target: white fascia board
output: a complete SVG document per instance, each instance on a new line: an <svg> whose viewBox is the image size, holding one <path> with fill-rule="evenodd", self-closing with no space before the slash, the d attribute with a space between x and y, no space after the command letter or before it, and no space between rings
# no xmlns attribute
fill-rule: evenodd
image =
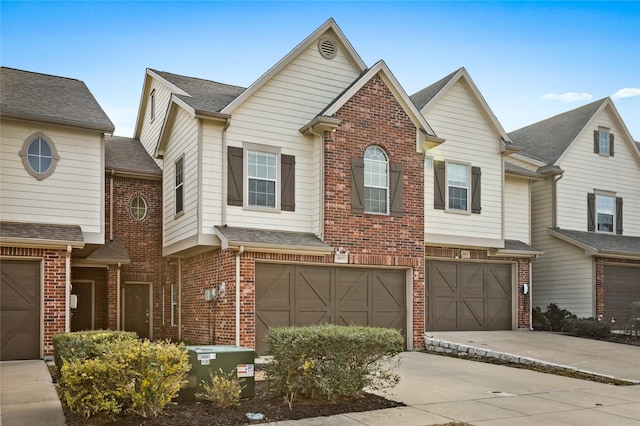
<svg viewBox="0 0 640 426"><path fill-rule="evenodd" d="M367 68L364 62L344 35L334 20L331 18L310 35L253 83L243 92L224 108L220 112L224 114L231 114L234 110L263 86L267 82L270 80L302 52L319 39L326 32L331 31L336 38L338 42L345 51L356 69L361 73Z"/></svg>
<svg viewBox="0 0 640 426"><path fill-rule="evenodd" d="M530 164L537 167L538 168L543 167L547 165L547 163L534 159L523 154L517 153L513 153L506 157L507 161L509 157L513 157L513 158Z"/></svg>

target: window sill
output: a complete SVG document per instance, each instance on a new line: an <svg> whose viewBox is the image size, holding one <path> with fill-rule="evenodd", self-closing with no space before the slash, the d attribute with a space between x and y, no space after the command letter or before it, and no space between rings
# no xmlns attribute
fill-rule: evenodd
<svg viewBox="0 0 640 426"><path fill-rule="evenodd" d="M182 211L178 213L174 214L174 220L179 218L185 215L184 209L183 211Z"/></svg>
<svg viewBox="0 0 640 426"><path fill-rule="evenodd" d="M273 208L256 206L245 206L247 205L243 206L243 210L250 211L254 211L268 213L276 213L280 214L281 210L277 208Z"/></svg>

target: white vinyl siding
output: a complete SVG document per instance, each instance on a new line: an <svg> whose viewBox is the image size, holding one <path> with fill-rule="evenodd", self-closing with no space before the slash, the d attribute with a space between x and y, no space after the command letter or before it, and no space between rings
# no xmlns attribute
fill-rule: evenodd
<svg viewBox="0 0 640 426"><path fill-rule="evenodd" d="M617 128L606 109L600 115L592 120L592 126L585 129L577 141L560 161L559 166L565 171L563 177L558 183L558 226L561 228L582 231L587 231L587 193L608 192L622 198L624 203L623 218L624 235L633 236L640 236L640 192L639 188L640 176L640 166L631 153L631 148L623 136L623 132ZM616 135L614 156L593 155L593 131L597 130L598 126L607 127L612 134Z"/></svg>
<svg viewBox="0 0 640 426"><path fill-rule="evenodd" d="M196 235L197 231L198 205L198 184L199 170L197 162L198 158L198 132L197 121L193 119L183 110L179 109L170 135L171 141L165 155L165 164L172 166L165 168L163 178L164 219L163 223L164 231L164 246L170 245L188 237ZM183 194L183 214L176 216L175 199L175 169L174 164L182 155L184 159Z"/></svg>
<svg viewBox="0 0 640 426"><path fill-rule="evenodd" d="M518 240L530 245L530 228L531 224L530 219L530 183L527 179L515 178L506 176L505 181L505 211L504 215L505 223L505 239Z"/></svg>
<svg viewBox="0 0 640 426"><path fill-rule="evenodd" d="M540 166L535 165L525 161L519 159L514 157L515 156L508 156L504 158L506 162L522 167L530 171L536 172Z"/></svg>
<svg viewBox="0 0 640 426"><path fill-rule="evenodd" d="M162 126L166 118L167 107L169 103L171 95L170 89L161 82L155 79L151 79L151 83L150 87L147 101L146 110L141 113L143 114L141 132L139 138L146 151L155 159L154 155L157 145ZM155 115L153 119L151 117L152 113L151 108L151 100L150 95L152 91L154 93ZM156 159L157 163L162 167L162 160Z"/></svg>
<svg viewBox="0 0 640 426"><path fill-rule="evenodd" d="M340 48L335 58L328 60L320 56L316 42L312 44L234 111L232 121L227 133L227 142L229 146L242 147L246 144L266 145L280 148L282 154L295 156L296 168L295 198L296 206L295 211L268 212L227 205L227 225L232 226L246 226L249 222L254 227L316 233L320 232L320 185L322 169L320 165L319 146L320 142L311 137L302 135L298 130L308 123L347 87L359 74Z"/></svg>
<svg viewBox="0 0 640 426"><path fill-rule="evenodd" d="M90 241L102 241L104 237L104 170L102 137L99 133L52 126L41 126L9 120L1 120L2 143L0 145L0 220L20 222L79 225L85 234L94 234ZM25 139L36 132L41 132L54 143L60 158L54 172L45 179L38 181L26 171L19 154Z"/></svg>
<svg viewBox="0 0 640 426"><path fill-rule="evenodd" d="M503 179L502 158L498 148L499 135L495 132L471 97L465 84L458 81L426 111L425 117L438 136L445 139L445 143L428 151L435 161L458 162L481 168L482 177L481 186L482 214L461 215L447 211L434 209L434 168L425 170L425 233L446 234L461 237L492 239L502 239L502 185Z"/></svg>
<svg viewBox="0 0 640 426"><path fill-rule="evenodd" d="M222 225L222 210L226 205L227 200L223 200L223 177L226 172L223 168L222 124L211 122L203 121L202 126L203 143L201 148L202 156L200 160L201 180L201 193L200 200L202 211L202 216L201 223L202 229L212 229L217 225ZM224 155L226 159L226 151Z"/></svg>
<svg viewBox="0 0 640 426"><path fill-rule="evenodd" d="M545 252L542 256L533 262L532 286L533 307L539 306L544 313L549 303L556 303L560 308L567 309L579 316L593 316L592 310L594 306L592 260L584 254L584 250L551 236L548 230L552 225L552 178L548 178L543 181L537 181L532 183L532 245Z"/></svg>

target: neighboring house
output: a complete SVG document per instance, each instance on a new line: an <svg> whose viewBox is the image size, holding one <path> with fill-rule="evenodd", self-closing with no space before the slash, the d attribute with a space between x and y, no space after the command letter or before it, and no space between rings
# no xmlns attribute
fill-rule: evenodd
<svg viewBox="0 0 640 426"><path fill-rule="evenodd" d="M614 318L620 323L628 316L629 302L640 301L640 149L633 140L610 98L606 98L528 126L510 133L511 141L524 148L516 155L518 165L545 175L544 180L534 182L532 190L532 244L546 252L536 263L533 279L533 303L544 311L549 303L554 303L580 317L604 316L609 319Z"/></svg>
<svg viewBox="0 0 640 426"><path fill-rule="evenodd" d="M382 60L368 69L334 21L330 19L247 89L150 69L146 73L135 136L163 165L163 255L170 258L179 291L178 337L188 342L246 345L265 353L264 338L270 326L327 323L372 325L398 328L405 334L407 348L420 347L424 329L424 192L423 149L440 142Z"/></svg>
<svg viewBox="0 0 640 426"><path fill-rule="evenodd" d="M52 355L52 334L70 330L72 320L68 306L71 293L72 258L105 244L104 221L104 135L113 132L114 126L82 81L2 67L0 71L0 150L0 258L2 303L1 308L1 339L0 356L2 360L40 358Z"/></svg>
<svg viewBox="0 0 640 426"><path fill-rule="evenodd" d="M509 156L517 150L487 104L466 70L461 68L410 97L437 134L447 142L425 152L425 183L426 307L426 330L507 330L530 327L530 305L529 296L531 261L543 253L530 245L530 186L532 181L541 179L540 175L508 162Z"/></svg>

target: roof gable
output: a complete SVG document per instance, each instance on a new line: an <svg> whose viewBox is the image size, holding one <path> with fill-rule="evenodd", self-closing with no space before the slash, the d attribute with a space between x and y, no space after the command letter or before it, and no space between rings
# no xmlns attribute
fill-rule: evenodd
<svg viewBox="0 0 640 426"><path fill-rule="evenodd" d="M457 70L431 85L419 91L410 97L413 102L423 115L426 115L428 110L454 86L458 82L462 82L476 105L490 126L499 136L502 142L501 150L505 148L513 152L519 150L515 146L489 106L467 71L463 66Z"/></svg>
<svg viewBox="0 0 640 426"><path fill-rule="evenodd" d="M113 133L115 127L87 87L84 82L74 79L26 71L4 67L0 67L0 108L3 117L37 121L99 131L106 133Z"/></svg>
<svg viewBox="0 0 640 426"><path fill-rule="evenodd" d="M354 67L358 72L362 72L366 70L366 65L349 42L334 20L332 17L298 45L252 84L241 94L220 111L222 114L230 114L240 105L257 91L283 69L301 53L305 50L312 44L318 42L323 36L328 35L338 44L340 50L344 52Z"/></svg>
<svg viewBox="0 0 640 426"><path fill-rule="evenodd" d="M543 162L556 165L557 161L578 137L594 116L605 104L606 98L538 122L509 133L510 138L518 145L522 147L522 154Z"/></svg>
<svg viewBox="0 0 640 426"><path fill-rule="evenodd" d="M636 160L640 162L640 151L634 148L635 143L611 99L608 97L546 119L509 133L513 141L523 148L521 153L536 160L542 161L550 165L559 166L570 150L588 128L592 127L593 122L598 119L598 116L606 111L610 113L618 129L619 137L628 144Z"/></svg>

